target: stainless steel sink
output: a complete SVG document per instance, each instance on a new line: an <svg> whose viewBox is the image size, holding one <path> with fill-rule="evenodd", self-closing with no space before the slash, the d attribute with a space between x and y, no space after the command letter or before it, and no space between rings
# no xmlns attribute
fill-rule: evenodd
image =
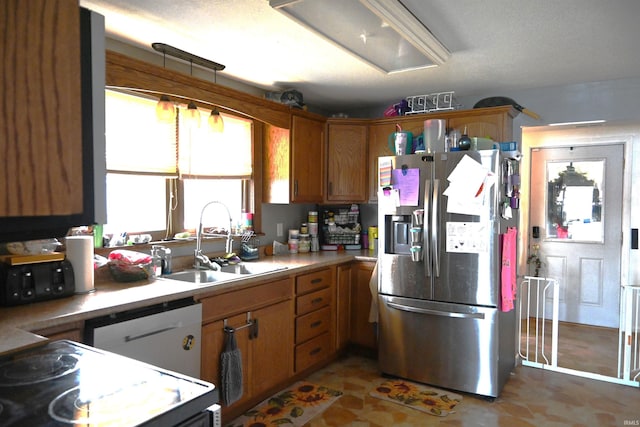
<svg viewBox="0 0 640 427"><path fill-rule="evenodd" d="M181 281L198 284L201 283L211 283L237 279L238 275L224 272L209 270L186 270L184 271L178 272L163 276L164 278Z"/></svg>
<svg viewBox="0 0 640 427"><path fill-rule="evenodd" d="M239 263L239 264L223 266L220 271L208 270L187 270L170 274L162 277L169 279L198 284L207 284L237 279L241 276L259 275L287 269L287 266L270 264L250 263Z"/></svg>
<svg viewBox="0 0 640 427"><path fill-rule="evenodd" d="M225 273L229 273L237 275L253 275L264 274L268 273L287 269L287 266L270 264L270 263L263 264L259 263L238 263L240 264L229 265L221 267L221 271Z"/></svg>

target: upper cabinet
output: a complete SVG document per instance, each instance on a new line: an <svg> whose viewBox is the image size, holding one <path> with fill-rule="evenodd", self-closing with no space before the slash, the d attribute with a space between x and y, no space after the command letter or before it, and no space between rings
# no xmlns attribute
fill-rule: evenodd
<svg viewBox="0 0 640 427"><path fill-rule="evenodd" d="M447 119L447 130L455 129L462 133L466 127L469 137L478 137L489 138L499 142L511 141L513 137L512 128L513 119L518 112L511 106L496 107L455 111L403 116L369 120L368 137L369 146L368 161L369 178L368 183L368 200L372 202L377 201L378 180L378 169L377 158L383 156L390 156L394 155L389 143L389 136L396 131L396 125L400 125L403 131L410 131L416 137L424 132L424 121L430 119Z"/></svg>
<svg viewBox="0 0 640 427"><path fill-rule="evenodd" d="M5 0L0 18L0 49L3 53L3 60L0 66L3 101L0 105L0 143L3 155L0 170L0 241L24 240L65 235L69 227L90 224L95 219L93 160L93 128L91 84L92 80L91 33L82 28L78 0L64 0L45 2L38 0Z"/></svg>
<svg viewBox="0 0 640 427"><path fill-rule="evenodd" d="M266 203L322 203L324 196L324 137L325 121L314 115L300 112L293 112L291 118L291 130L269 125L265 125L263 153L263 198Z"/></svg>
<svg viewBox="0 0 640 427"><path fill-rule="evenodd" d="M327 194L326 201L331 202L367 202L367 179L368 175L367 160L367 122L350 120L330 120L327 126L328 130L327 147Z"/></svg>

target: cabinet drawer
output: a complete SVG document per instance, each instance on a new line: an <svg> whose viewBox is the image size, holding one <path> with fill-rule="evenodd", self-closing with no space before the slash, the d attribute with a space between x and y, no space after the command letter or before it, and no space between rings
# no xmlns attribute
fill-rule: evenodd
<svg viewBox="0 0 640 427"><path fill-rule="evenodd" d="M318 291L301 296L296 298L296 315L302 315L318 309L327 305L331 303L331 288L326 288Z"/></svg>
<svg viewBox="0 0 640 427"><path fill-rule="evenodd" d="M298 343L302 343L329 330L331 319L331 310L328 306L321 309L299 317L296 319L295 342Z"/></svg>
<svg viewBox="0 0 640 427"><path fill-rule="evenodd" d="M296 346L295 355L295 371L298 372L303 370L325 359L330 355L331 350L330 333L325 333L303 344Z"/></svg>
<svg viewBox="0 0 640 427"><path fill-rule="evenodd" d="M324 269L322 270L298 276L296 279L296 294L303 294L319 289L330 286L331 282L331 269Z"/></svg>
<svg viewBox="0 0 640 427"><path fill-rule="evenodd" d="M267 283L253 287L204 298L201 301L203 305L203 323L220 319L234 315L242 312L255 310L257 308L267 306L291 298L292 287L289 278Z"/></svg>

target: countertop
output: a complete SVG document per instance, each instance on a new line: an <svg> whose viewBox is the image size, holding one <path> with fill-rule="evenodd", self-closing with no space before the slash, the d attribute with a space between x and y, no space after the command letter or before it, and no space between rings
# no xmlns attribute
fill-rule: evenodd
<svg viewBox="0 0 640 427"><path fill-rule="evenodd" d="M256 262L288 267L272 272L248 277L239 275L237 279L209 284L195 284L167 279L162 277L152 281L140 281L128 283L121 283L109 280L96 280L95 291L59 299L11 307L0 308L0 354L40 343L48 339L31 332L118 312L183 298L215 295L252 286L259 282L286 277L306 271L356 260L367 261L376 261L376 257L369 251L350 251L340 252L324 251L326 252L283 255L262 258Z"/></svg>

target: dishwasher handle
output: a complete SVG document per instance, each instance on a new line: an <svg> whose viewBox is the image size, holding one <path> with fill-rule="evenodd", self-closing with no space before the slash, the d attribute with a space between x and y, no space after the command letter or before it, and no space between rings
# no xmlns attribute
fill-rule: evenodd
<svg viewBox="0 0 640 427"><path fill-rule="evenodd" d="M128 335L124 337L124 342L130 342L145 338L151 336L159 334L164 332L182 327L182 322L177 322L166 327L152 331L137 335Z"/></svg>
<svg viewBox="0 0 640 427"><path fill-rule="evenodd" d="M428 309L404 305L390 302L386 302L388 306L399 310L423 314L428 314L446 317L457 318L465 318L484 319L485 317L484 313L471 313L449 312L442 311L438 310Z"/></svg>

